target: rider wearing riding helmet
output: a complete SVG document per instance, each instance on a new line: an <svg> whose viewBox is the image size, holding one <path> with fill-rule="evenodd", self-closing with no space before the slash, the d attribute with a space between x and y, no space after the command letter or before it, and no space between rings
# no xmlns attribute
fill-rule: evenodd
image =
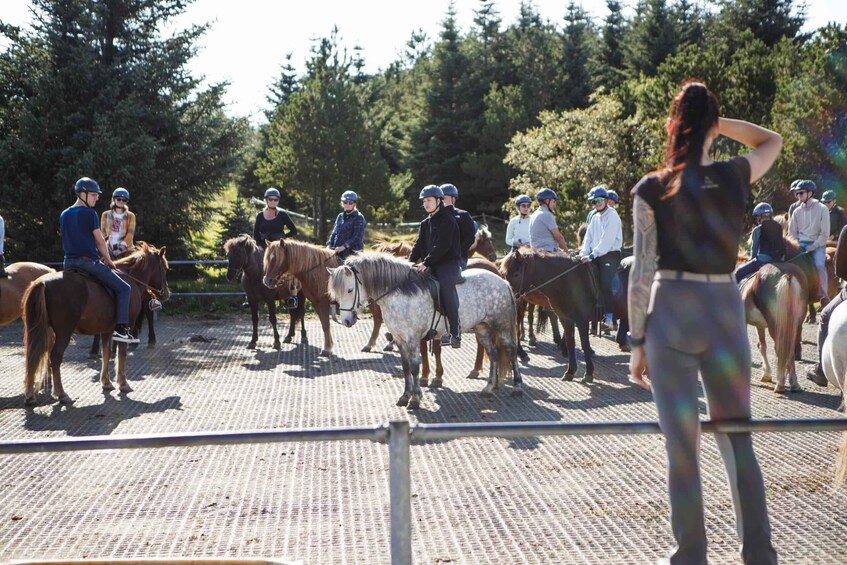
<svg viewBox="0 0 847 565"><path fill-rule="evenodd" d="M800 183L805 179L796 179L790 184L789 191L793 198L797 197L795 192L799 183ZM795 200L789 207L787 214L789 220L796 208L800 205L800 201Z"/></svg>
<svg viewBox="0 0 847 565"><path fill-rule="evenodd" d="M807 378L822 387L827 386L827 380L822 370L821 361L823 345L828 334L828 327L830 318L835 309L847 299L847 287L844 287L830 302L827 306L821 310L819 319L818 340L819 357L815 368L808 371ZM843 280L847 280L847 226L844 226L839 234L834 259L834 274Z"/></svg>
<svg viewBox="0 0 847 565"><path fill-rule="evenodd" d="M829 209L813 197L817 188L812 180L802 180L795 188L795 195L799 204L790 217L788 232L798 242L802 250L810 254L819 276L820 285L818 297L824 306L829 300L827 293L828 277L825 265L826 257L826 242L830 234L829 217ZM809 292L815 292L811 288Z"/></svg>
<svg viewBox="0 0 847 565"><path fill-rule="evenodd" d="M773 208L769 203L761 202L755 206L752 214L757 224L753 229L751 235L751 259L736 269L735 274L737 283L754 274L765 264L784 261L786 255L782 229L780 225L773 219Z"/></svg>
<svg viewBox="0 0 847 565"><path fill-rule="evenodd" d="M102 283L115 294L115 315L116 323L112 336L113 340L126 343L137 343L138 339L131 335L128 325L131 286L115 273L116 266L110 256L94 206L102 192L97 182L87 177L81 177L75 184L76 202L61 213L60 219L61 233L64 251L63 267L66 272L71 269L83 271Z"/></svg>
<svg viewBox="0 0 847 565"><path fill-rule="evenodd" d="M612 328L612 316L610 308L614 301L614 296L621 291L615 288L615 283L621 284L616 274L622 259L621 249L623 241L622 234L622 223L616 210L608 205L608 192L604 186L600 185L591 189L587 196L588 200L594 207L594 214L590 220L579 256L583 263L591 262L599 268L600 301L605 315L605 322L608 329Z"/></svg>
<svg viewBox="0 0 847 565"><path fill-rule="evenodd" d="M358 196L355 192L347 190L341 196L341 203L343 210L337 217L332 231L327 242L327 247L332 249L343 259L356 252L362 251L364 246L364 239L366 224L365 218L357 209Z"/></svg>
<svg viewBox="0 0 847 565"><path fill-rule="evenodd" d="M563 236L559 231L554 214L557 206L558 196L551 188L543 188L535 195L540 207L530 216L530 246L534 249L555 252L560 249L567 253L568 248Z"/></svg>
<svg viewBox="0 0 847 565"><path fill-rule="evenodd" d="M616 206L619 201L619 196L614 190L606 189L607 196L606 199L606 204L611 208L616 208ZM594 208L588 212L586 222L586 226L591 223L591 219L597 214L597 210L598 209ZM603 185L599 185L601 186L606 187Z"/></svg>
<svg viewBox="0 0 847 565"><path fill-rule="evenodd" d="M521 195L516 198L514 202L519 214L519 215L511 219L507 227L505 239L506 244L514 250L518 250L521 246L530 245L530 234L529 227L530 223L529 216L529 211L531 203L531 198L527 195Z"/></svg>
<svg viewBox="0 0 847 565"><path fill-rule="evenodd" d="M107 240L107 244L111 257L115 259L123 256L132 248L134 235L136 227L136 215L129 210L128 203L130 195L126 188L119 187L113 191L110 208L101 214L101 230L103 237Z"/></svg>
<svg viewBox="0 0 847 565"><path fill-rule="evenodd" d="M847 214L843 208L837 205L835 191L831 190L827 190L822 194L821 201L829 210L830 224L829 240L835 240L839 235L842 229L847 223Z"/></svg>
<svg viewBox="0 0 847 565"><path fill-rule="evenodd" d="M284 210L280 210L278 206L281 195L279 190L275 188L268 188L263 195L266 205L262 212L257 214L254 224L253 237L257 245L264 249L267 241L273 241L298 236L298 230L288 214Z"/></svg>
<svg viewBox="0 0 847 565"><path fill-rule="evenodd" d="M467 269L468 256L468 252L474 241L477 229L477 225L468 212L460 209L455 206L459 195L457 187L452 184L448 183L440 186L444 195L443 200L445 208L452 212L456 219L459 230L460 242L460 248L462 259L462 270Z"/></svg>
<svg viewBox="0 0 847 565"><path fill-rule="evenodd" d="M414 268L419 271L429 270L440 283L440 299L446 314L449 333L442 335L441 344L459 348L461 344L461 336L458 295L456 285L461 273L461 256L459 229L454 213L443 202L443 191L438 185L427 185L421 191L419 197L428 216L420 223L418 236L408 259L414 264Z"/></svg>

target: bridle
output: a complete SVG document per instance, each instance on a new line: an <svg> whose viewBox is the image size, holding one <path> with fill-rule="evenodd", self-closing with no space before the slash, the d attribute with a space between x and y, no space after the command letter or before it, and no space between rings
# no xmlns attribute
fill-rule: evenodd
<svg viewBox="0 0 847 565"><path fill-rule="evenodd" d="M545 286L566 275L584 264L582 262L577 260L574 265L537 286L532 286L514 298L518 301L523 300L527 296L532 293L537 291ZM524 283L527 269L527 265L524 261L521 273L521 278L519 286L519 289L524 287Z"/></svg>
<svg viewBox="0 0 847 565"><path fill-rule="evenodd" d="M363 285L359 279L359 272L355 267L349 266L349 268L353 274L355 286L354 287L354 300L352 308L343 308L339 306L339 311L349 311L355 315L362 307L360 286ZM376 304L380 300L398 289L405 281L402 282L387 290L375 298L370 299L366 302L370 305ZM410 269L406 279L407 279L411 276L412 270Z"/></svg>
<svg viewBox="0 0 847 565"><path fill-rule="evenodd" d="M160 290L140 280L127 272L120 269L114 269L122 275L134 281L145 288L146 290L156 298L160 300L163 298L167 285L165 268L160 256L159 265L160 272L164 286Z"/></svg>

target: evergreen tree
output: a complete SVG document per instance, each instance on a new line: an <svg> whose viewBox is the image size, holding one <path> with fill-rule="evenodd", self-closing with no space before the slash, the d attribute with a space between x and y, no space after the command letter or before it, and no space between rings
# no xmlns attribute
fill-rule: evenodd
<svg viewBox="0 0 847 565"><path fill-rule="evenodd" d="M568 3L563 36L563 53L564 69L567 77L564 83L564 97L561 105L566 108L581 108L587 104L589 94L593 89L587 65L591 53L590 44L591 24L586 11L573 0Z"/></svg>
<svg viewBox="0 0 847 565"><path fill-rule="evenodd" d="M675 52L676 42L674 23L671 18L666 0L640 0L636 6L636 14L627 32L625 52L626 56L626 64L630 72L630 76L638 76L641 72L648 76L654 75L659 65L670 55Z"/></svg>
<svg viewBox="0 0 847 565"><path fill-rule="evenodd" d="M220 234L218 238L217 249L222 249L225 242L242 234L247 234L252 236L253 230L253 219L250 208L246 205L246 200L242 198L236 198L231 204L229 209L219 223Z"/></svg>
<svg viewBox="0 0 847 565"><path fill-rule="evenodd" d="M624 54L623 49L625 26L625 22L620 1L616 0L607 0L606 5L609 13L605 18L602 35L602 41L595 66L597 70L597 83L603 86L608 90L614 89L622 83L625 78Z"/></svg>
<svg viewBox="0 0 847 565"><path fill-rule="evenodd" d="M716 35L727 35L731 36L748 29L767 46L774 46L784 37L791 39L795 37L805 22L805 3L798 3L793 0L717 0L721 10L716 22Z"/></svg>
<svg viewBox="0 0 847 565"><path fill-rule="evenodd" d="M702 45L704 40L704 28L705 20L703 9L696 4L688 0L678 0L671 10L671 16L674 23L676 40L679 47L687 45Z"/></svg>

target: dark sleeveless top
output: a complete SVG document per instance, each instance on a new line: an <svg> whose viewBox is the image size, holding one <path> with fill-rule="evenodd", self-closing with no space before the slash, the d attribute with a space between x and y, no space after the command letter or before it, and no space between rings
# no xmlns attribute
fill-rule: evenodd
<svg viewBox="0 0 847 565"><path fill-rule="evenodd" d="M728 160L715 162L707 166L685 167L680 189L674 196L662 200L665 189L657 174L646 175L633 189L631 193L644 199L654 212L658 238L658 268L710 274L732 273L735 268L738 249L744 225L744 213L750 194L750 165L742 156Z"/></svg>
<svg viewBox="0 0 847 565"><path fill-rule="evenodd" d="M759 245L758 251L760 254L764 253L775 261L784 261L786 253L782 227L775 220L769 219L764 221L760 224Z"/></svg>

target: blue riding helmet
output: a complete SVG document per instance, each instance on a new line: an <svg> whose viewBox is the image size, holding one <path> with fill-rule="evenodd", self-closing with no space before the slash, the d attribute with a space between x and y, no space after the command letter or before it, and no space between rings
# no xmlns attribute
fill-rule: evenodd
<svg viewBox="0 0 847 565"><path fill-rule="evenodd" d="M773 215L773 209L771 205L765 202L761 202L756 205L753 210L752 215L755 217L762 215Z"/></svg>
<svg viewBox="0 0 847 565"><path fill-rule="evenodd" d="M608 191L604 185L599 185L592 188L587 195L587 199L590 201L596 198L608 198Z"/></svg>
<svg viewBox="0 0 847 565"><path fill-rule="evenodd" d="M443 199L444 194L441 188L437 185L428 185L423 188L420 193L419 198L423 199L427 197L435 197L439 199Z"/></svg>
<svg viewBox="0 0 847 565"><path fill-rule="evenodd" d="M821 199L822 201L826 202L836 200L836 194L834 190L827 190L822 194Z"/></svg>
<svg viewBox="0 0 847 565"><path fill-rule="evenodd" d="M281 198L281 194L279 190L275 188L270 188L266 190L264 194L264 198L267 199L268 197L272 197Z"/></svg>
<svg viewBox="0 0 847 565"><path fill-rule="evenodd" d="M515 206L516 205L525 204L523 203L530 204L531 202L531 198L527 195L521 195L514 199Z"/></svg>
<svg viewBox="0 0 847 565"><path fill-rule="evenodd" d="M536 199L540 202L545 200L550 199L558 200L558 196L556 192L549 188L542 188L536 195Z"/></svg>
<svg viewBox="0 0 847 565"><path fill-rule="evenodd" d="M813 193L817 192L816 191L816 184L811 180L805 179L807 180L802 180L796 185L795 190L807 190Z"/></svg>
<svg viewBox="0 0 847 565"><path fill-rule="evenodd" d="M790 192L794 192L797 188L797 185L803 180L801 179L795 179L791 184L789 190Z"/></svg>
<svg viewBox="0 0 847 565"><path fill-rule="evenodd" d="M358 198L357 194L353 191L345 191L341 196L341 200L343 201L347 200L351 200L355 202L358 202Z"/></svg>
<svg viewBox="0 0 847 565"><path fill-rule="evenodd" d="M129 200L130 196L129 191L124 188L121 187L117 188L113 191L112 198L124 198L128 200Z"/></svg>
<svg viewBox="0 0 847 565"><path fill-rule="evenodd" d="M457 187L453 184L447 183L448 184L439 185L442 191L445 196L452 196L458 198L459 194Z"/></svg>
<svg viewBox="0 0 847 565"><path fill-rule="evenodd" d="M620 202L619 201L619 196L616 191L612 190L607 190L607 198L612 200L616 203Z"/></svg>
<svg viewBox="0 0 847 565"><path fill-rule="evenodd" d="M102 192L100 188L98 183L94 180L88 177L82 177L76 181L74 188L76 193L78 194L82 192L91 192L101 194Z"/></svg>

